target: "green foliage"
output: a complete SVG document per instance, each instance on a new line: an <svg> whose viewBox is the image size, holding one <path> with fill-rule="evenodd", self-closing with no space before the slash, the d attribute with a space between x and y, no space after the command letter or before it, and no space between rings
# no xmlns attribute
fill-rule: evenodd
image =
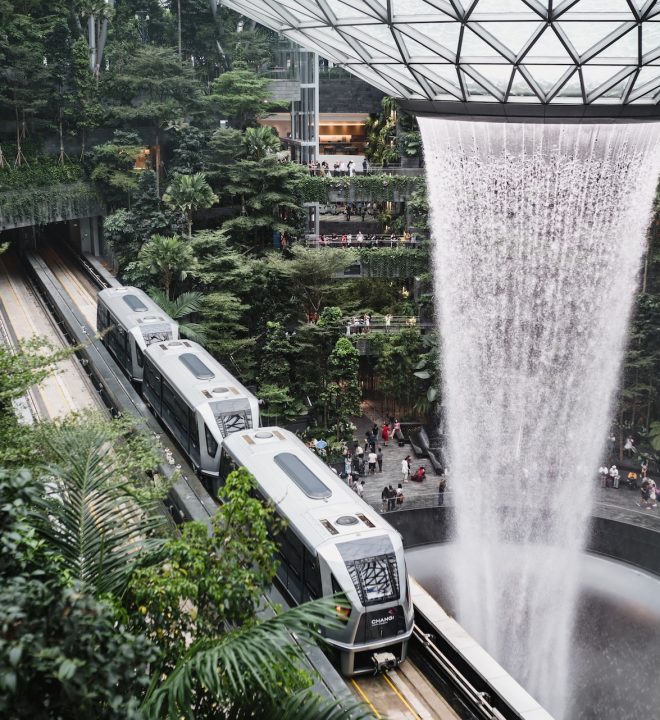
<svg viewBox="0 0 660 720"><path fill-rule="evenodd" d="M259 161L244 159L238 161L227 168L229 181L223 190L227 197L241 204L240 214L224 223L223 228L230 236L250 246L256 244L262 247L272 244L272 236L275 231L288 234L297 234L303 215L302 202L299 196L300 181L307 174L301 166L293 163L281 162L274 156L268 156Z"/></svg>
<svg viewBox="0 0 660 720"><path fill-rule="evenodd" d="M168 711L173 717L200 718L199 705L203 707L204 691L208 691L217 701L214 717L233 718L262 717L288 719L290 710L297 708L296 712L301 712L301 705L305 705L308 712L321 709L321 704L309 698L306 702L299 696L292 700L290 688L281 686L282 675L295 670L299 661L297 646L291 642L293 635L299 643L312 643L318 641L318 626L339 626L342 621L336 608L337 598L324 598L297 607L251 627L230 632L218 639L200 639L195 642L175 670L157 687L153 687L146 704L147 716L156 718ZM336 711L329 717L346 718L353 717L356 707ZM330 712L326 704L321 712ZM358 716L365 718L363 709ZM314 718L313 714L304 717Z"/></svg>
<svg viewBox="0 0 660 720"><path fill-rule="evenodd" d="M37 523L39 534L57 554L61 572L87 592L94 595L113 594L121 596L133 571L156 547L148 536L158 525L157 514L148 517L125 487L128 482L123 463L108 442L113 435L98 425L76 424L63 427L46 437L48 447L56 462L48 468L48 491L38 505L40 519Z"/></svg>
<svg viewBox="0 0 660 720"><path fill-rule="evenodd" d="M388 175L356 175L352 177L311 176L307 173L300 181L299 193L303 202L318 202L324 204L330 202L330 191L340 192L344 201L355 200L382 202L404 199L424 186L424 178L420 176Z"/></svg>
<svg viewBox="0 0 660 720"><path fill-rule="evenodd" d="M121 206L124 202L138 186L139 171L135 170L135 162L138 156L144 149L144 145L136 133L116 130L111 140L105 143L93 147L87 160L91 178L97 183L104 198L111 207Z"/></svg>
<svg viewBox="0 0 660 720"><path fill-rule="evenodd" d="M169 300L174 283L182 281L195 271L196 264L194 254L189 243L176 236L153 235L142 247L138 260L130 264L126 269L127 274L134 270L138 273L147 273L155 282L161 282L165 295Z"/></svg>
<svg viewBox="0 0 660 720"><path fill-rule="evenodd" d="M54 185L71 184L76 183L84 178L84 172L82 167L79 163L70 161L64 164L59 163L56 159L48 156L35 155L30 157L30 163L17 166L8 163L0 169L0 192L16 190L28 190L36 188L43 188Z"/></svg>
<svg viewBox="0 0 660 720"><path fill-rule="evenodd" d="M359 248L358 252L364 275L368 277L395 278L412 278L420 275L428 269L429 259L428 252L424 249L414 249L407 247L396 247L392 248Z"/></svg>
<svg viewBox="0 0 660 720"><path fill-rule="evenodd" d="M180 335L193 341L203 344L206 340L206 334L202 325L186 319L199 313L203 306L205 296L200 292L185 292L173 299L169 299L161 290L152 290L150 294L153 300L162 308L165 313L178 322Z"/></svg>
<svg viewBox="0 0 660 720"><path fill-rule="evenodd" d="M281 145L280 141L273 129L267 126L260 126L258 127L248 127L243 134L242 141L245 157L250 160L259 161L275 153L280 149Z"/></svg>
<svg viewBox="0 0 660 720"><path fill-rule="evenodd" d="M422 371L418 366L421 357L426 351L422 337L418 329L404 329L399 333L381 335L379 339L380 347L376 368L379 379L379 385L385 396L387 407L395 414L401 415L412 410L415 405L419 402L419 398L427 395L428 379L415 374Z"/></svg>
<svg viewBox="0 0 660 720"><path fill-rule="evenodd" d="M46 524L49 518L41 514L45 484L25 471L12 475L0 470L0 603L3 609L0 625L0 715L15 718L61 718L69 720L80 717L92 717L106 719L139 718L140 699L149 683L149 668L156 658L155 650L144 637L132 634L119 624L111 606L87 594L62 571L55 549L39 538L34 522Z"/></svg>
<svg viewBox="0 0 660 720"><path fill-rule="evenodd" d="M319 249L294 246L291 251L291 257L287 259L276 253L271 253L268 257L268 263L290 282L290 286L302 303L308 318L317 317L326 298L337 292L338 284L334 277L341 274L344 269L354 263L357 257L356 253L350 250L339 248L327 248Z"/></svg>
<svg viewBox="0 0 660 720"><path fill-rule="evenodd" d="M141 719L140 700L148 685L150 664L157 658L155 649L144 637L130 633L122 625L118 625L112 607L80 591L62 584L57 577L49 577L46 568L39 572L4 579L0 586L0 601L3 611L0 627L0 713L3 717L30 720L37 718L59 718L69 720L85 717L103 720Z"/></svg>
<svg viewBox="0 0 660 720"><path fill-rule="evenodd" d="M31 187L22 191L0 192L0 230L14 226L43 225L64 220L93 216L99 213L99 198L93 186L85 183L75 183L67 185L56 185L45 187Z"/></svg>
<svg viewBox="0 0 660 720"><path fill-rule="evenodd" d="M341 337L337 341L328 361L329 375L325 390L321 397L325 405L325 425L339 427L349 422L350 417L360 414L361 393L358 376L359 360L359 353L348 337Z"/></svg>
<svg viewBox="0 0 660 720"><path fill-rule="evenodd" d="M213 82L211 92L208 101L217 107L220 113L230 120L232 126L243 130L248 127L255 126L257 119L265 115L269 108L270 95L268 90L269 80L258 75L241 62L235 62L232 70L224 73Z"/></svg>
<svg viewBox="0 0 660 720"><path fill-rule="evenodd" d="M398 154L404 157L421 157L423 153L423 148L421 134L419 131L413 131L411 132L398 132L396 140L396 146Z"/></svg>
<svg viewBox="0 0 660 720"><path fill-rule="evenodd" d="M204 173L196 173L192 175L175 175L163 196L165 204L181 213L186 219L188 230L188 239L192 238L193 213L197 210L211 207L218 199L207 182Z"/></svg>
<svg viewBox="0 0 660 720"><path fill-rule="evenodd" d="M396 105L393 98L386 96L381 100L382 110L378 118L370 117L365 124L367 135L367 145L365 149L365 155L371 163L382 165L395 162L399 160L396 141Z"/></svg>
<svg viewBox="0 0 660 720"><path fill-rule="evenodd" d="M247 471L242 468L230 474L220 493L222 504L211 522L211 529L202 523L187 523L182 529L181 537L169 540L163 548L163 562L136 571L131 582L131 614L135 626L160 645L162 653L162 671L169 673L190 642L218 638L224 634L226 623L244 624L251 620L264 592L270 585L276 571L275 558L276 546L269 536L269 531L276 531L281 526L272 509L253 496L254 480Z"/></svg>

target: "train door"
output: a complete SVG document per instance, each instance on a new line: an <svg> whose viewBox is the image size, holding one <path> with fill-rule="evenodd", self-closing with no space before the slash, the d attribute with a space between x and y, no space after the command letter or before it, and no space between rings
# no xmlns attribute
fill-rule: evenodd
<svg viewBox="0 0 660 720"><path fill-rule="evenodd" d="M196 411L189 409L188 434L189 453L194 467L197 471L200 470L202 465L200 449L200 434L198 417Z"/></svg>

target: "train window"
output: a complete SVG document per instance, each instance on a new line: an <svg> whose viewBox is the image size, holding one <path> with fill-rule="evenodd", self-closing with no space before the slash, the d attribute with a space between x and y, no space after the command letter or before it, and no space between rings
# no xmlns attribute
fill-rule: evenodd
<svg viewBox="0 0 660 720"><path fill-rule="evenodd" d="M204 426L207 452L211 457L215 457L218 447L218 443L211 433L209 429L205 424ZM227 456L224 453L223 456Z"/></svg>
<svg viewBox="0 0 660 720"><path fill-rule="evenodd" d="M297 456L292 453L280 453L274 456L274 461L278 466L299 488L308 497L314 499L323 499L331 497L332 492Z"/></svg>
<svg viewBox="0 0 660 720"><path fill-rule="evenodd" d="M388 537L383 536L338 544L337 548L342 556L361 601L364 606L372 605L390 601L399 597L399 583L397 563L393 547Z"/></svg>
<svg viewBox="0 0 660 720"><path fill-rule="evenodd" d="M125 295L122 299L128 306L132 311L137 312L144 312L148 310L147 306L135 295L129 294L130 295Z"/></svg>
<svg viewBox="0 0 660 720"><path fill-rule="evenodd" d="M144 363L144 355L140 348L139 348L136 343L136 359L138 367L143 367Z"/></svg>
<svg viewBox="0 0 660 720"><path fill-rule="evenodd" d="M340 585L339 584L334 574L331 574L331 580L332 594L336 594L344 592Z"/></svg>
<svg viewBox="0 0 660 720"><path fill-rule="evenodd" d="M237 469L237 466L227 451L223 449L220 460L220 469L219 467L220 477L225 481L229 474ZM208 441L208 435L207 438Z"/></svg>
<svg viewBox="0 0 660 720"><path fill-rule="evenodd" d="M189 440L191 451L195 451L195 453L199 454L199 433L194 411L189 410L188 426L189 432Z"/></svg>
<svg viewBox="0 0 660 720"><path fill-rule="evenodd" d="M297 577L301 578L303 573L303 561L304 547L302 543L291 529L287 528L281 536L281 551L286 560L287 564Z"/></svg>
<svg viewBox="0 0 660 720"><path fill-rule="evenodd" d="M214 373L195 355L191 353L182 353L179 357L179 361L198 379L210 380L215 377Z"/></svg>
<svg viewBox="0 0 660 720"><path fill-rule="evenodd" d="M321 597L322 593L322 588L320 568L318 558L316 557L305 548L304 551L304 578L305 586L311 598Z"/></svg>
<svg viewBox="0 0 660 720"><path fill-rule="evenodd" d="M234 412L216 415L216 422L224 437L235 432L244 430L251 427L245 412ZM218 403L213 403L213 405L218 405Z"/></svg>
<svg viewBox="0 0 660 720"><path fill-rule="evenodd" d="M187 451L188 445L188 408L181 400L167 381L163 381L162 386L163 409L162 412L164 418L169 421L169 425L175 436Z"/></svg>

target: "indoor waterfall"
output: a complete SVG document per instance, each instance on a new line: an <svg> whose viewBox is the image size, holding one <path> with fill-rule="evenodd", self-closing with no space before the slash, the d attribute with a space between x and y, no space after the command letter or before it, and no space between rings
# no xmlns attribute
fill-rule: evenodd
<svg viewBox="0 0 660 720"><path fill-rule="evenodd" d="M570 691L571 650L569 640L576 602L578 557L584 545L599 464L610 425L612 401L617 385L660 165L658 130L654 124L586 125L477 122L419 118L424 144L432 219L436 305L443 350L443 398L448 426L450 481L456 503L455 599L461 623L557 718L564 716Z"/></svg>

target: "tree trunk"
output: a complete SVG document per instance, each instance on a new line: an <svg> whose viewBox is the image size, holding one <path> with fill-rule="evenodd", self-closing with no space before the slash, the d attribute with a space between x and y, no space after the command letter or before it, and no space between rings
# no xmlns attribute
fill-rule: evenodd
<svg viewBox="0 0 660 720"><path fill-rule="evenodd" d="M59 163L63 165L65 160L66 155L64 145L63 134L62 112L60 108L59 117L58 127L59 143L59 152L58 159Z"/></svg>
<svg viewBox="0 0 660 720"><path fill-rule="evenodd" d="M186 213L188 229L188 239L192 241L192 210L191 210Z"/></svg>
<svg viewBox="0 0 660 720"><path fill-rule="evenodd" d="M164 289L166 296L169 301L170 298L170 290L171 286L172 276L171 270L167 269L164 274Z"/></svg>
<svg viewBox="0 0 660 720"><path fill-rule="evenodd" d="M159 132L157 127L155 137L156 141L155 152L155 169L156 181L155 186L156 192L156 196L160 201L160 155L159 136Z"/></svg>
<svg viewBox="0 0 660 720"><path fill-rule="evenodd" d="M6 167L7 163L4 156L1 145L0 147L0 168L2 168Z"/></svg>
<svg viewBox="0 0 660 720"><path fill-rule="evenodd" d="M81 162L84 158L85 150L86 135L85 128L84 125L81 129L81 147L80 158Z"/></svg>
<svg viewBox="0 0 660 720"><path fill-rule="evenodd" d="M14 166L20 166L24 163L28 164L22 152L21 137L21 126L19 116L19 111L17 106L15 106L16 139L17 151L14 163Z"/></svg>
<svg viewBox="0 0 660 720"><path fill-rule="evenodd" d="M178 55L181 63L182 57L182 34L181 11L181 0L177 0L178 29L177 31L178 37Z"/></svg>

